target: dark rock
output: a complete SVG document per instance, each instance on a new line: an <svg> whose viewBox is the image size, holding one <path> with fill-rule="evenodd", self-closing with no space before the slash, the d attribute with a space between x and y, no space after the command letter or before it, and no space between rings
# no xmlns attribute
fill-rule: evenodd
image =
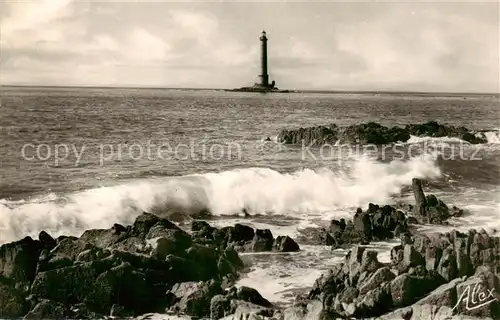
<svg viewBox="0 0 500 320"><path fill-rule="evenodd" d="M186 250L186 255L188 259L192 261L196 266L195 270L192 270L196 273L191 275L193 280L199 280L206 281L213 278L217 278L218 272L218 256L216 251L214 247L195 244Z"/></svg>
<svg viewBox="0 0 500 320"><path fill-rule="evenodd" d="M25 299L25 295L14 288L14 284L10 285L3 283L1 278L0 281L0 318L17 318L23 316L29 310L29 306Z"/></svg>
<svg viewBox="0 0 500 320"><path fill-rule="evenodd" d="M340 302L343 303L347 303L347 304L351 303L357 298L359 294L359 290L353 287L347 287L340 295Z"/></svg>
<svg viewBox="0 0 500 320"><path fill-rule="evenodd" d="M50 300L42 299L35 307L24 316L24 319L60 319L69 318L70 312L66 306L62 303Z"/></svg>
<svg viewBox="0 0 500 320"><path fill-rule="evenodd" d="M354 225L350 220L346 225L344 230L342 233L338 232L333 235L333 240L332 249L341 248L349 248L353 244L368 244L369 240L363 232L356 230Z"/></svg>
<svg viewBox="0 0 500 320"><path fill-rule="evenodd" d="M50 250L55 247L57 243L55 239L46 232L45 231L41 231L38 236L39 240L40 243L43 248L46 248Z"/></svg>
<svg viewBox="0 0 500 320"><path fill-rule="evenodd" d="M471 276L474 270L471 261L470 257L467 252L467 239L462 237L454 239L454 247L456 260L457 270L457 277L467 276Z"/></svg>
<svg viewBox="0 0 500 320"><path fill-rule="evenodd" d="M191 229L193 232L200 231L205 230L203 229L208 229L212 228L206 221L198 220L193 220L191 223Z"/></svg>
<svg viewBox="0 0 500 320"><path fill-rule="evenodd" d="M256 229L255 232L254 236L250 245L250 250L253 252L271 251L273 246L274 239L272 234L270 230L268 229L260 230L262 229Z"/></svg>
<svg viewBox="0 0 500 320"><path fill-rule="evenodd" d="M379 269L369 278L360 286L359 293L361 295L363 295L370 291L375 289L381 286L383 283L388 282L392 280L396 277L393 272L392 273L388 267L384 267Z"/></svg>
<svg viewBox="0 0 500 320"><path fill-rule="evenodd" d="M437 271L446 281L450 281L455 278L458 274L456 259L454 252L452 248L448 248L443 251L442 259L441 257L437 270Z"/></svg>
<svg viewBox="0 0 500 320"><path fill-rule="evenodd" d="M414 245L417 250L422 254L424 254L427 248L430 246L431 242L430 238L426 235L417 234L414 238Z"/></svg>
<svg viewBox="0 0 500 320"><path fill-rule="evenodd" d="M101 248L106 248L110 247L114 244L126 238L128 234L122 233L117 233L115 229L96 229L86 230L79 239L82 242Z"/></svg>
<svg viewBox="0 0 500 320"><path fill-rule="evenodd" d="M94 294L98 272L91 263L86 263L79 265L55 269L38 273L32 285L31 293L38 297L59 302L68 305L82 302L90 297L92 301L99 304L95 307L104 309L109 302L109 293L98 296L102 293L97 291L95 296ZM72 279L69 281L61 281L61 279Z"/></svg>
<svg viewBox="0 0 500 320"><path fill-rule="evenodd" d="M423 265L419 265L415 267L410 267L408 270L408 274L417 276L424 277L428 275L428 271L426 269ZM433 270L432 272L434 272Z"/></svg>
<svg viewBox="0 0 500 320"><path fill-rule="evenodd" d="M29 283L34 279L38 262L42 247L39 241L35 241L31 237L27 237L21 240L0 246L0 277L4 277L16 282L23 283Z"/></svg>
<svg viewBox="0 0 500 320"><path fill-rule="evenodd" d="M162 237L168 238L172 238L176 240L176 242L183 242L185 247L189 246L191 243L191 238L189 234L178 227L169 221L165 219L160 219L157 223L150 227L148 231L143 238L148 239L152 239Z"/></svg>
<svg viewBox="0 0 500 320"><path fill-rule="evenodd" d="M69 309L69 317L67 318L74 319L101 319L105 317L102 314L92 311L90 307L83 303L82 303L71 306Z"/></svg>
<svg viewBox="0 0 500 320"><path fill-rule="evenodd" d="M160 218L152 214L144 212L144 213L137 217L133 225L132 226L132 234L136 236L142 236L143 239L148 232L149 232L150 228L154 226L156 223L160 221Z"/></svg>
<svg viewBox="0 0 500 320"><path fill-rule="evenodd" d="M410 291L416 286L416 279L406 274L402 274L397 277L391 281L391 292L393 303L397 306L405 306L411 303L416 300L414 292Z"/></svg>
<svg viewBox="0 0 500 320"><path fill-rule="evenodd" d="M259 230L255 235L252 228L241 225L218 230L205 223L192 224L199 238L195 242L191 236L169 221L150 214L144 213L136 219L133 226L125 227L115 224L112 228L88 230L79 238L62 236L55 240L45 232L41 232L37 242L29 238L0 247L0 317L21 317L31 310L27 318L79 318L84 319L101 318L105 315L125 317L154 312L162 312L169 307L195 317L210 317L210 301L213 296L222 293L221 280L228 286L235 283L239 270L245 266L233 247L224 248L229 240L235 246L250 244L251 239L255 248L262 246L259 250L272 250L274 240L269 230ZM256 292L244 288L233 297L272 307L270 303ZM177 282L201 281L205 281L192 292L178 296L178 287L168 291ZM295 250L296 243L288 237L280 237L275 249L285 251ZM203 245L198 242L202 234L205 241Z"/></svg>
<svg viewBox="0 0 500 320"><path fill-rule="evenodd" d="M332 234L340 233L340 234L345 230L346 224L345 220L343 219L339 219L341 220L331 220L331 222L329 228L329 232Z"/></svg>
<svg viewBox="0 0 500 320"><path fill-rule="evenodd" d="M380 207L378 205L371 203L369 203L367 212L372 214L377 212L378 211Z"/></svg>
<svg viewBox="0 0 500 320"><path fill-rule="evenodd" d="M381 315L387 312L392 309L393 304L392 299L390 292L390 287L388 283L384 283L379 286L369 291L365 294L361 295L356 303L356 307L353 315L359 318L364 319L370 317L376 317Z"/></svg>
<svg viewBox="0 0 500 320"><path fill-rule="evenodd" d="M461 278L457 278L449 282L440 286L423 298L415 303L418 305L428 304L442 306L447 306L453 308L457 301L457 290L456 288L458 284L463 282L465 279Z"/></svg>
<svg viewBox="0 0 500 320"><path fill-rule="evenodd" d="M299 246L293 239L288 236L278 236L275 240L273 246L274 251L283 252L295 252L300 250Z"/></svg>
<svg viewBox="0 0 500 320"><path fill-rule="evenodd" d="M426 211L427 217L429 222L433 224L441 224L445 222L450 216L448 207L441 200L437 200L435 196L433 195L429 195L428 197L427 195L428 202L428 206L427 204ZM431 201L430 199L434 199L432 201L432 203L438 202L434 205L430 205Z"/></svg>
<svg viewBox="0 0 500 320"><path fill-rule="evenodd" d="M425 261L427 270L437 270L439 265L440 260L442 255L442 249L438 247L432 246L425 248Z"/></svg>
<svg viewBox="0 0 500 320"><path fill-rule="evenodd" d="M253 304L265 307L269 307L270 308L274 306L269 302L269 301L262 297L258 291L252 288L244 286L242 286L237 289L237 296L238 300L249 302Z"/></svg>
<svg viewBox="0 0 500 320"><path fill-rule="evenodd" d="M234 227L230 227L227 229L228 233L228 243L236 243L240 244L245 242L252 241L254 237L254 229L248 226L240 224L235 224Z"/></svg>
<svg viewBox="0 0 500 320"><path fill-rule="evenodd" d="M168 255L165 259L164 263L165 267L159 270L164 272L159 272L158 277L166 282L171 284L172 282L176 283L179 281L185 282L190 281L199 281L200 277L198 268L200 265L194 263L190 260L172 255Z"/></svg>
<svg viewBox="0 0 500 320"><path fill-rule="evenodd" d="M444 136L453 137L457 137L471 143L486 143L487 139L476 135L468 131L466 128L441 125L431 120L430 122L419 124L411 124L407 125L403 128L399 127L386 127L373 122L347 126L348 127L339 127L334 124L296 129L292 130L281 130L278 135L278 141L287 144L300 144L313 145L334 144L338 142L342 144L357 144L361 145L372 144L381 145L409 141L410 135L421 136L440 137Z"/></svg>
<svg viewBox="0 0 500 320"><path fill-rule="evenodd" d="M160 221L149 229L149 230L145 237L146 243L152 247L151 255L155 256L160 259L164 259L169 254L180 255L191 246L192 242L191 236L185 232L179 229L175 225L175 228L170 228L170 226L165 227L165 222Z"/></svg>
<svg viewBox="0 0 500 320"><path fill-rule="evenodd" d="M404 246L403 253L403 262L406 267L415 267L421 265L425 265L425 260L420 253L416 250L414 246L408 244Z"/></svg>
<svg viewBox="0 0 500 320"><path fill-rule="evenodd" d="M410 234L408 233L404 233L400 235L401 245L402 246L404 247L406 245L413 245L414 243L414 242Z"/></svg>
<svg viewBox="0 0 500 320"><path fill-rule="evenodd" d="M398 246L394 246L391 250L390 254L391 260L391 264L396 265L403 261L404 257L404 253L403 246L399 245Z"/></svg>
<svg viewBox="0 0 500 320"><path fill-rule="evenodd" d="M358 279L361 272L361 265L363 254L366 248L357 246L350 251L346 257L347 263L348 276L349 284L352 286L356 285Z"/></svg>
<svg viewBox="0 0 500 320"><path fill-rule="evenodd" d="M222 295L216 295L211 299L210 306L210 319L220 319L229 315L233 313L233 310L231 310L231 300L229 297Z"/></svg>
<svg viewBox="0 0 500 320"><path fill-rule="evenodd" d="M395 218L395 208L387 205L379 208L373 215L372 217L373 233L373 237L379 240L389 239L393 237L393 232L398 224Z"/></svg>
<svg viewBox="0 0 500 320"><path fill-rule="evenodd" d="M120 251L126 252L146 255L150 254L151 250L151 245L144 239L143 235L139 236L135 236L125 237L120 241L117 242L110 248Z"/></svg>
<svg viewBox="0 0 500 320"><path fill-rule="evenodd" d="M83 251L79 253L75 260L75 262L90 262L103 259L111 255L111 251L102 249L95 247L90 247L90 248Z"/></svg>
<svg viewBox="0 0 500 320"><path fill-rule="evenodd" d="M111 228L114 234L117 235L121 234L122 233L127 232L127 228L120 224L114 223L116 224L113 224L112 228Z"/></svg>
<svg viewBox="0 0 500 320"><path fill-rule="evenodd" d="M382 265L378 260L377 255L379 254L375 251L367 250L363 252L361 262L360 269L360 273L366 272L369 274L374 272L379 269Z"/></svg>
<svg viewBox="0 0 500 320"><path fill-rule="evenodd" d="M172 289L171 292L180 299L171 309L175 310L177 312L181 312L191 316L200 317L205 317L210 315L211 311L211 301L213 297L221 293L222 291L220 284L212 281L207 282L193 282L176 284Z"/></svg>
<svg viewBox="0 0 500 320"><path fill-rule="evenodd" d="M412 180L412 188L415 200L415 206L413 210L415 215L425 217L426 215L426 205L427 207L426 199L422 187L422 183L420 179L414 178Z"/></svg>
<svg viewBox="0 0 500 320"><path fill-rule="evenodd" d="M401 307L409 305L414 302L415 302L443 283L439 278L432 274L424 277L406 274L401 274L390 282L392 299L395 307Z"/></svg>
<svg viewBox="0 0 500 320"><path fill-rule="evenodd" d="M360 232L365 239L369 241L372 237L372 229L371 220L369 214L367 213L359 212L361 213L356 213L353 219L354 226L356 231Z"/></svg>
<svg viewBox="0 0 500 320"><path fill-rule="evenodd" d="M347 254L343 263L336 266L317 280L307 298L321 300L323 305L322 315L330 319L341 317L371 318L380 316L394 309L403 308L381 318L386 319L398 318L409 319L413 314L423 320L430 315L437 317L451 316L453 309L460 314L483 318L487 317L495 319L500 313L500 278L494 273L499 271L500 238L492 238L485 231L478 232L471 231L468 235L455 231L442 234L432 234L426 235L414 234L413 239L408 238L404 247L400 245L391 250L392 267L397 267L396 275L386 266L378 263L375 252L368 251L361 247L356 246ZM484 301L490 290L494 294L490 302L477 308L465 308L465 303ZM382 215L390 210L381 207L372 206L371 211ZM392 223L384 218L378 221L379 225L388 225ZM429 203L434 205L440 201L429 197ZM470 276L475 269L477 274Z"/></svg>
<svg viewBox="0 0 500 320"><path fill-rule="evenodd" d="M232 319L267 319L273 317L273 309L257 305L249 302L237 300L231 300L231 310L235 310Z"/></svg>
<svg viewBox="0 0 500 320"><path fill-rule="evenodd" d="M335 239L328 233L323 233L319 238L319 239L318 243L324 245L329 245L327 246L335 245L336 243Z"/></svg>
<svg viewBox="0 0 500 320"><path fill-rule="evenodd" d="M44 259L40 259L37 272L47 271L48 270L65 267L72 266L74 262L77 258L80 253L93 247L92 245L85 242L79 239L76 239L69 237L60 240L57 245Z"/></svg>
<svg viewBox="0 0 500 320"><path fill-rule="evenodd" d="M229 248L225 249L222 255L222 257L226 258L234 267L238 270L244 267L244 263L243 262L236 251L232 248Z"/></svg>
<svg viewBox="0 0 500 320"><path fill-rule="evenodd" d="M312 245L325 245L330 246L335 244L335 240L332 236L326 229L322 228L313 228L309 227L307 228L298 230L300 234L297 238L297 242Z"/></svg>
<svg viewBox="0 0 500 320"><path fill-rule="evenodd" d="M217 242L214 236L214 233L218 233L221 231L211 226L206 222L199 220L193 220L191 224L191 230L193 231L192 236L194 240L199 242L203 240L220 246L224 248L226 244L221 243L223 239L227 240L227 234L223 234L222 237L218 237Z"/></svg>
<svg viewBox="0 0 500 320"><path fill-rule="evenodd" d="M178 255L181 250L173 239L169 238L165 238L161 237L163 238L154 239L151 243L152 247L151 256L153 256L159 259L164 259L169 255L171 254Z"/></svg>
<svg viewBox="0 0 500 320"><path fill-rule="evenodd" d="M107 312L114 303L124 307L125 310L134 311L135 314L139 314L154 310L159 310L159 305L164 301L159 301L157 297L149 293L153 293L148 286L145 274L134 269L129 262L125 262L104 272L97 277L93 293L84 299L88 302L92 301L90 305L95 306L103 303L103 307L98 311Z"/></svg>
<svg viewBox="0 0 500 320"><path fill-rule="evenodd" d="M399 224L395 227L393 234L394 234L394 237L398 237L407 232L408 228L408 226L407 225Z"/></svg>
<svg viewBox="0 0 500 320"><path fill-rule="evenodd" d="M344 279L347 275L349 271L347 267L342 264L335 266L327 272L321 275L315 282L311 291L308 296L309 299L314 299L318 298L321 294L325 295L332 294L336 294L345 288Z"/></svg>

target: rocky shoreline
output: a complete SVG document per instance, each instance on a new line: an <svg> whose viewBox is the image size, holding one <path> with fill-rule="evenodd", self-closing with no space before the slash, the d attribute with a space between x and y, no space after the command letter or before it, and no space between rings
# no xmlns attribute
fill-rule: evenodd
<svg viewBox="0 0 500 320"><path fill-rule="evenodd" d="M481 144L489 142L483 133L472 131L464 127L456 127L439 124L433 120L429 122L420 124L409 124L404 127L387 127L374 122L343 127L333 124L280 131L277 138L277 142L288 144L297 144L316 145L318 146L327 144L332 145L338 144L361 145L365 145L370 144L379 145L408 142L410 136L429 137L455 137L472 144Z"/></svg>
<svg viewBox="0 0 500 320"><path fill-rule="evenodd" d="M86 230L80 237L59 236L56 240L42 230L37 240L27 238L0 246L0 318L48 319L82 319L135 317L147 313L186 315L194 319L281 319L285 320L368 318L393 319L451 319L455 314L483 318L500 319L500 238L488 235L484 230L462 233L455 231L445 234L424 235L418 232L418 224L445 224L450 217L464 215L463 211L455 207L450 208L435 196L423 194L421 180L413 179L414 205L379 206L371 203L365 212L360 207L351 221L332 219L329 228L304 233L304 239L292 239L287 236L274 237L269 229L255 229L242 224L217 229L205 221L193 220L188 231L167 220L145 212L130 226L115 225L109 229ZM233 286L246 265L238 253L245 252L293 252L301 250L298 244L307 242L351 249L343 261L318 279L309 293L297 297L294 305L285 309L275 306L252 288ZM400 238L400 244L391 249L391 263L379 263L376 252L362 247L371 241Z"/></svg>

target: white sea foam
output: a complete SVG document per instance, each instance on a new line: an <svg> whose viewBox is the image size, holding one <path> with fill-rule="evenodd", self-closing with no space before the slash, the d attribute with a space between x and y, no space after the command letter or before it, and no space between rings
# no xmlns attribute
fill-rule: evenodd
<svg viewBox="0 0 500 320"><path fill-rule="evenodd" d="M498 130L491 131L487 131L482 133L482 134L487 140L489 144L500 144L500 130L496 129Z"/></svg>
<svg viewBox="0 0 500 320"><path fill-rule="evenodd" d="M469 143L457 137L439 137L419 136L415 136L411 135L409 140L405 143L410 144L414 144L426 142L429 143L429 142L437 144L456 143L464 143L469 144ZM500 144L500 129L493 129L495 130L478 132L474 135L479 138L483 138L487 140L487 144Z"/></svg>
<svg viewBox="0 0 500 320"><path fill-rule="evenodd" d="M302 218L311 213L334 212L340 208L365 205L370 202L383 204L390 201L391 195L399 193L403 187L411 184L412 177L436 179L441 173L430 154L405 161L395 161L388 163L382 163L363 157L352 163L346 170L334 171L325 168L317 171L307 169L286 174L265 168L252 168L172 178L147 179L110 187L97 188L71 194L65 196L52 194L39 198L18 202L2 200L0 204L0 243L15 240L27 235L36 236L39 231L44 230L54 235L66 234L79 236L86 228L108 228L114 223L130 224L143 210L159 214L169 209L190 214L207 208L213 215L232 215L245 209L251 214L280 214Z"/></svg>
<svg viewBox="0 0 500 320"><path fill-rule="evenodd" d="M405 143L411 144L415 144L419 143L428 142L437 144L456 143L469 143L457 137L437 137L419 136L415 136L411 135L409 140Z"/></svg>
<svg viewBox="0 0 500 320"><path fill-rule="evenodd" d="M247 286L256 288L265 298L274 303L286 304L290 304L295 296L297 291L307 292L312 286L315 280L335 264L342 262L347 251L342 249L333 250L328 246L316 246L302 245L300 252L289 254L272 254L266 253L252 254L244 254L244 259L250 259L251 263L250 271L237 281L237 286ZM396 240L385 242L373 242L365 246L369 250L373 250L378 252L378 260L386 263L390 261L390 249L400 242Z"/></svg>
<svg viewBox="0 0 500 320"><path fill-rule="evenodd" d="M236 286L246 286L256 288L263 297L274 303L287 304L291 303L298 290L302 291L312 286L315 280L335 264L343 261L346 252L344 250L332 251L330 247L326 246L307 246L303 245L300 252L289 254L270 253L256 254L244 254L243 259L251 261L249 272L245 274L237 281Z"/></svg>

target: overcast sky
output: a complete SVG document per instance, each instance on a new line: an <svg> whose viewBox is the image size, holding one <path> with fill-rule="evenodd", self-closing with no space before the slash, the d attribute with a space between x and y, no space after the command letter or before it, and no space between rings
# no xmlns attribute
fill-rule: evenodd
<svg viewBox="0 0 500 320"><path fill-rule="evenodd" d="M276 81L278 87L290 89L452 91L467 92L499 92L499 6L498 2L480 3L449 2L445 3L415 2L400 3L338 2L297 3L287 2L246 3L209 2L173 3L164 1L144 3L117 1L37 0L27 2L17 1L0 2L1 58L1 84L192 87L225 88L253 85L259 72L259 35L263 28L268 32L269 70L271 79Z"/></svg>

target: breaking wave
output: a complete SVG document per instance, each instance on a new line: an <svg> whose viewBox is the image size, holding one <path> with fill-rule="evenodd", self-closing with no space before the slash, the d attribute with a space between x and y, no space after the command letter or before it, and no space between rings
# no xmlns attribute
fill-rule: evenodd
<svg viewBox="0 0 500 320"><path fill-rule="evenodd" d="M142 211L149 211L160 215L169 211L181 212L188 215L207 210L214 215L231 215L241 213L243 209L251 214L279 214L291 216L302 216L343 207L362 206L372 202L383 204L390 201L392 195L399 194L404 187L410 185L413 177L433 179L438 177L442 174L430 153L407 161L396 160L389 163L381 163L366 157L357 159L344 168L336 170L325 168L318 170L305 169L291 173L281 173L268 168L249 168L213 173L177 177L144 179L120 185L92 189L65 195L49 194L45 196L21 201L0 200L0 243L16 240L27 235L35 237L42 229L56 236L63 234L79 236L84 230L91 228L108 228L114 223L130 224Z"/></svg>

